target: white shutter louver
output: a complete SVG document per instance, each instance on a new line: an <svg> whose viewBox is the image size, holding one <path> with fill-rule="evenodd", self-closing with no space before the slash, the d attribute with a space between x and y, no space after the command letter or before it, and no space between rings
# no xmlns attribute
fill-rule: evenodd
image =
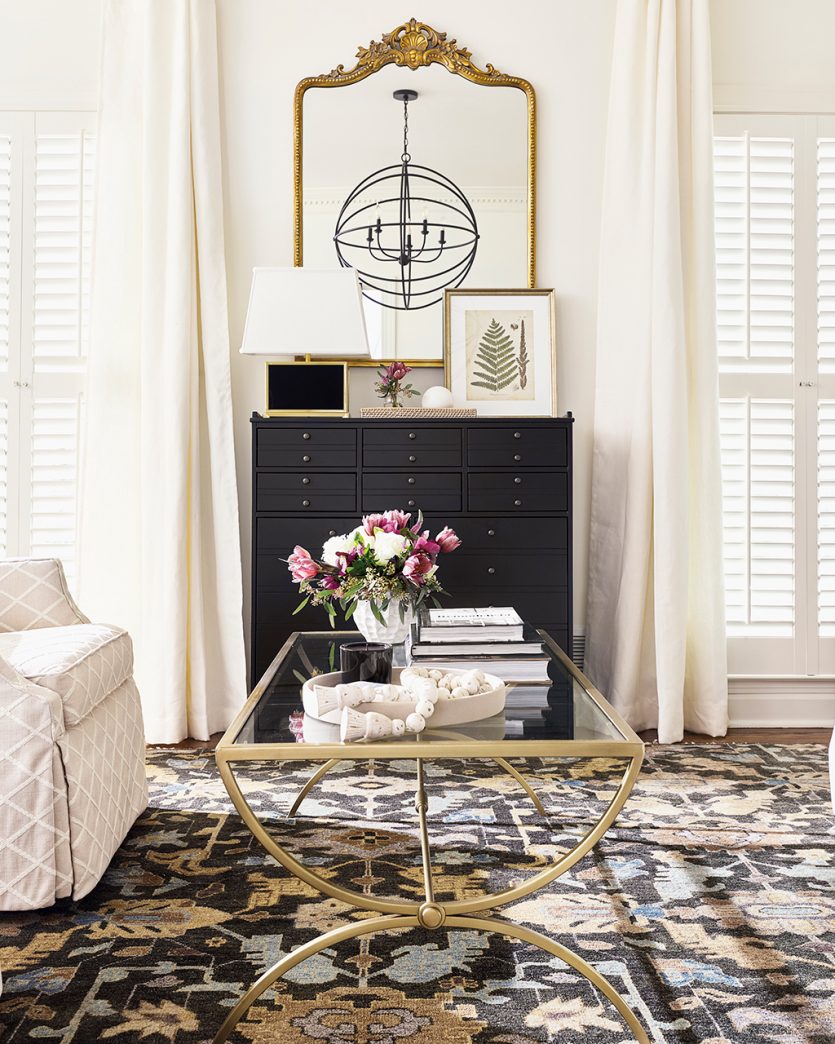
<svg viewBox="0 0 835 1044"><path fill-rule="evenodd" d="M48 371L82 365L86 352L89 318L89 286L95 138L87 131L72 134L39 134L36 141L34 277L34 325L32 350L35 370Z"/></svg>
<svg viewBox="0 0 835 1044"><path fill-rule="evenodd" d="M794 359L794 145L792 139L753 137L745 135L716 137L714 149L716 266L717 270L717 333L720 367L726 371L754 369L769 372L789 372Z"/></svg>
<svg viewBox="0 0 835 1044"><path fill-rule="evenodd" d="M8 367L10 330L10 291L11 269L11 156L12 142L10 137L0 135L0 369L5 371Z"/></svg>
<svg viewBox="0 0 835 1044"><path fill-rule="evenodd" d="M823 635L835 635L835 401L823 400L818 403L817 445L817 486L818 506L817 529L818 561L818 632Z"/></svg>
<svg viewBox="0 0 835 1044"><path fill-rule="evenodd" d="M819 368L822 372L835 373L835 139L819 139L817 143L817 344Z"/></svg>
<svg viewBox="0 0 835 1044"><path fill-rule="evenodd" d="M76 552L77 498L80 433L80 405L78 399L36 399L33 404L31 462L31 487L30 542L31 553L36 556L57 557L63 561L69 584L74 585L76 574Z"/></svg>
<svg viewBox="0 0 835 1044"><path fill-rule="evenodd" d="M746 399L723 399L720 404L720 433L722 460L724 551L728 627L730 634L791 635L794 623L795 519L794 407L792 401Z"/></svg>

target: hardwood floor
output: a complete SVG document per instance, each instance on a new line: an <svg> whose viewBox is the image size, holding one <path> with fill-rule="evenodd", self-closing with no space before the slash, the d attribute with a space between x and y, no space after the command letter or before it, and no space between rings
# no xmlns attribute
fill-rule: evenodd
<svg viewBox="0 0 835 1044"><path fill-rule="evenodd" d="M685 734L684 743L711 743L724 744L731 743L796 744L828 744L831 736L831 730L823 728L788 729L782 728L731 728L725 737L712 737L690 733ZM175 744L152 746L175 750L213 750L222 734L217 732L208 741L188 740ZM639 734L646 744L657 742L657 730L647 730Z"/></svg>

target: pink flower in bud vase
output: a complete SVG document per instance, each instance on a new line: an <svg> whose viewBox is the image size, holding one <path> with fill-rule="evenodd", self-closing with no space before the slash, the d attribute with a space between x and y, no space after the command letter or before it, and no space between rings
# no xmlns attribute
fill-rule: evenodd
<svg viewBox="0 0 835 1044"><path fill-rule="evenodd" d="M319 573L319 568L317 564L311 557L308 551L299 545L295 545L293 553L288 557L288 567L294 582L298 582L315 577Z"/></svg>
<svg viewBox="0 0 835 1044"><path fill-rule="evenodd" d="M429 531L427 530L420 535L415 543L414 548L415 552L423 552L429 555L437 555L440 550L440 545L429 538Z"/></svg>
<svg viewBox="0 0 835 1044"><path fill-rule="evenodd" d="M389 380L398 381L402 380L412 369L404 363L400 362L392 362L387 368L386 373Z"/></svg>
<svg viewBox="0 0 835 1044"><path fill-rule="evenodd" d="M403 567L403 574L406 579L417 586L423 586L427 578L434 573L437 568L427 554L418 553L410 556L406 561Z"/></svg>
<svg viewBox="0 0 835 1044"><path fill-rule="evenodd" d="M407 527L411 518L411 514L395 509L384 512L388 525L383 527L390 532L398 532Z"/></svg>
<svg viewBox="0 0 835 1044"><path fill-rule="evenodd" d="M435 539L440 548L440 552L450 552L455 550L461 545L461 541L453 530L448 527L444 527L437 535Z"/></svg>

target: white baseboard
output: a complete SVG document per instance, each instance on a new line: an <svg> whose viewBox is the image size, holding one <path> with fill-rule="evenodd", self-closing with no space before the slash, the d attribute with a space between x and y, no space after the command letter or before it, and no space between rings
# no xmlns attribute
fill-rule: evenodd
<svg viewBox="0 0 835 1044"><path fill-rule="evenodd" d="M797 728L832 727L835 722L835 677L738 677L729 677L729 726L737 728Z"/></svg>

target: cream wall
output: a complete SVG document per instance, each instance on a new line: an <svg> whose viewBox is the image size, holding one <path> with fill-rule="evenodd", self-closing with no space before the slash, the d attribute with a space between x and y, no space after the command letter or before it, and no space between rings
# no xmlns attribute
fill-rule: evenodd
<svg viewBox="0 0 835 1044"><path fill-rule="evenodd" d="M377 38L413 14L469 47L475 60L526 77L536 86L538 107L538 285L557 289L557 338L560 410L575 413L576 626L581 629L584 615L593 396L597 249L604 134L614 7L612 0L552 0L548 3L522 0L511 9L497 0L461 0L453 5L433 0L403 8L378 0L347 4L342 0L317 0L316 5L278 4L270 0L218 0L224 143L224 175L232 347L239 345L253 265L292 263L292 101L294 85L304 76L327 71L340 62L349 67L358 46ZM263 362L238 356L233 357L234 405L245 562L249 560L250 463L249 414L263 405ZM353 409L371 399L357 384L369 375L354 371L351 392ZM441 380L439 370L419 373L418 382Z"/></svg>

